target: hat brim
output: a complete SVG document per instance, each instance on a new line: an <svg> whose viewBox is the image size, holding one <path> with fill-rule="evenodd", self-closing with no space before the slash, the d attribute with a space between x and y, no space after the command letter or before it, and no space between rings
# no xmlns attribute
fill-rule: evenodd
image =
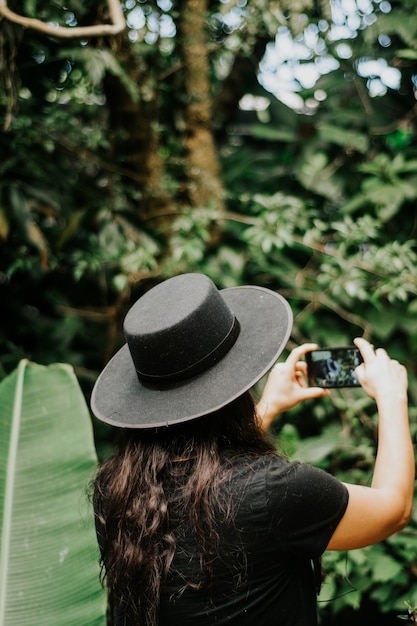
<svg viewBox="0 0 417 626"><path fill-rule="evenodd" d="M154 428L172 425L191 420L216 411L233 401L257 383L273 365L285 347L291 332L293 317L289 304L282 296L270 290L255 286L242 286L222 290L221 294L240 322L240 334L232 348L221 360L199 375L172 388L159 390L145 387L138 379L127 344L118 351L102 372L94 387L91 400L92 411L99 420L114 426L128 428Z"/></svg>

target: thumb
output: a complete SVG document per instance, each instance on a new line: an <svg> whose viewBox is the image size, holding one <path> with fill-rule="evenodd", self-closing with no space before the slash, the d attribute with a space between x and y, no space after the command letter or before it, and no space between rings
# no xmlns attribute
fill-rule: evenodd
<svg viewBox="0 0 417 626"><path fill-rule="evenodd" d="M308 387L304 389L305 394L304 395L305 399L313 399L321 397L329 396L330 394L330 390L326 388L318 387Z"/></svg>

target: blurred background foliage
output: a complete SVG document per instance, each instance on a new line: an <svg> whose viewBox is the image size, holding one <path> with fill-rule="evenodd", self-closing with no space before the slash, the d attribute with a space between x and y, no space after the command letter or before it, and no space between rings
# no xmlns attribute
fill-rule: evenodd
<svg viewBox="0 0 417 626"><path fill-rule="evenodd" d="M413 0L269 0L141 0L126 0L122 5L128 29L114 37L61 39L19 26L4 18L0 22L0 103L2 131L0 135L0 376L6 376L23 357L44 364L60 361L73 364L87 399L99 370L123 343L122 320L130 304L156 282L179 272L200 271L209 274L220 288L252 282L281 292L293 307L295 322L288 348L307 340L323 345L349 345L355 335L363 335L408 366L413 437L417 433L417 209L417 8ZM351 624L354 615L364 623L392 624L393 615L409 618L409 608L417 605L417 519L403 531L380 545L346 554L330 553L323 559L327 575L319 602L321 624ZM376 419L373 403L359 390L342 390L319 402L303 406L277 419L271 431L279 446L292 456L318 465L346 480L369 483L375 453ZM109 21L104 1L9 1L9 8L27 16L70 28ZM103 457L111 444L112 432L94 422L98 452Z"/></svg>

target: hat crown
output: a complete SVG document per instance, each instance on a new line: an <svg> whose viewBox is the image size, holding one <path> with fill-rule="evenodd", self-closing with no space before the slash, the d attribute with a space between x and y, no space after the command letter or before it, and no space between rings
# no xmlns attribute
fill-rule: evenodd
<svg viewBox="0 0 417 626"><path fill-rule="evenodd" d="M167 280L153 288L138 300L129 311L124 322L124 331L134 365L139 378L143 383L158 387L194 376L221 359L234 343L238 334L238 324L233 313L214 284L207 276L200 274L184 274Z"/></svg>

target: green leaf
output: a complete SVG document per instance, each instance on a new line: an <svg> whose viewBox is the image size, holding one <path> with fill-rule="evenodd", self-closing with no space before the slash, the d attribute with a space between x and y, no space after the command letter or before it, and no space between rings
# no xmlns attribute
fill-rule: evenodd
<svg viewBox="0 0 417 626"><path fill-rule="evenodd" d="M344 446L349 446L349 441L342 435L340 425L332 425L327 428L321 436L317 437L309 437L302 440L298 443L294 456L298 460L306 463L315 464L319 463L335 450L338 447Z"/></svg>
<svg viewBox="0 0 417 626"><path fill-rule="evenodd" d="M341 146L344 148L348 147L357 151L360 153L365 154L369 147L369 137L363 133L361 133L339 127L331 124L322 123L317 126L319 135L322 140L328 142Z"/></svg>
<svg viewBox="0 0 417 626"><path fill-rule="evenodd" d="M381 553L372 555L370 557L373 574L373 580L379 582L395 581L396 577L403 571L403 564L386 554Z"/></svg>
<svg viewBox="0 0 417 626"><path fill-rule="evenodd" d="M323 152L319 152L312 154L308 154L304 156L296 167L295 174L298 180L307 190L312 191L329 199L333 202L340 202L342 195L340 182L333 173L333 170L329 163L327 155Z"/></svg>
<svg viewBox="0 0 417 626"><path fill-rule="evenodd" d="M411 60L417 60L417 51L412 49L402 49L397 51L397 56L404 59Z"/></svg>
<svg viewBox="0 0 417 626"><path fill-rule="evenodd" d="M290 142L288 143L294 142L298 140L297 134L292 130L282 129L278 129L269 125L259 125L250 125L249 131L252 137L259 139L263 139L267 141Z"/></svg>
<svg viewBox="0 0 417 626"><path fill-rule="evenodd" d="M110 51L103 49L95 49L88 47L89 48L77 49L73 48L69 49L63 49L59 52L58 57L65 58L69 57L78 62L84 64L86 74L94 87L101 84L107 72L110 74L118 77L134 102L138 102L140 95L138 86L130 77L116 57Z"/></svg>
<svg viewBox="0 0 417 626"><path fill-rule="evenodd" d="M22 360L15 371L0 383L0 404L2 408L0 426L0 626L103 626L105 609L104 594L98 579L98 557L91 506L86 495L86 488L96 467L96 459L89 413L72 369L68 365L58 364L45 367Z"/></svg>

